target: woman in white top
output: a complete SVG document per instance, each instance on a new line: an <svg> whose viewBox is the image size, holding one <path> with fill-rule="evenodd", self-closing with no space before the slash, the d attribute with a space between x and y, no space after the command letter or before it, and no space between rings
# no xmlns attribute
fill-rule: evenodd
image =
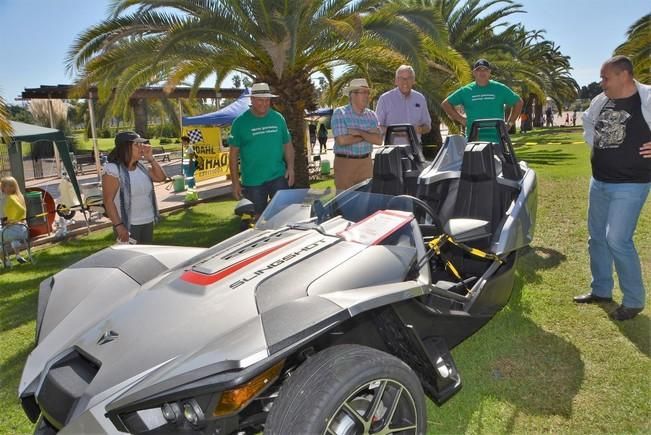
<svg viewBox="0 0 651 435"><path fill-rule="evenodd" d="M162 182L168 177L152 155L152 149L147 140L140 137L136 132L121 132L116 135L115 142L115 148L109 153L108 162L103 169L102 183L104 207L107 215L111 221L118 241L127 243L130 237L140 244L151 244L153 240L153 225L158 219L158 212L153 182ZM142 157L152 166L148 168L139 161Z"/></svg>

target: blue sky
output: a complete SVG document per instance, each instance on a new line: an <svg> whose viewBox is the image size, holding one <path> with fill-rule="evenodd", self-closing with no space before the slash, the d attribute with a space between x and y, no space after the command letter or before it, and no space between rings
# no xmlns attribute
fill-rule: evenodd
<svg viewBox="0 0 651 435"><path fill-rule="evenodd" d="M0 69L0 93L11 105L24 88L70 83L73 79L65 72L64 59L69 48L78 34L91 25L98 23L105 17L109 0L0 0L0 58L2 62ZM511 18L512 21L519 20L530 30L546 29L546 38L557 42L564 54L571 56L574 77L581 86L599 80L599 66L625 38L626 31L631 24L651 10L648 0L519 0L527 12Z"/></svg>

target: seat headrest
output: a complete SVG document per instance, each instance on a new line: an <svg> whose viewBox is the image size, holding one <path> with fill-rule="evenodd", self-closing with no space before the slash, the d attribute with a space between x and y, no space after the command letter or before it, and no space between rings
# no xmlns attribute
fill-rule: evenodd
<svg viewBox="0 0 651 435"><path fill-rule="evenodd" d="M469 143L464 152L461 173L461 178L468 179L475 181L482 181L495 179L495 164L493 156L493 143Z"/></svg>

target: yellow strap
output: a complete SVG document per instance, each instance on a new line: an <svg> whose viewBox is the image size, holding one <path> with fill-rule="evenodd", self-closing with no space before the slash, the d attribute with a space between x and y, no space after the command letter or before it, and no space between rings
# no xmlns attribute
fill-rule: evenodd
<svg viewBox="0 0 651 435"><path fill-rule="evenodd" d="M462 243L456 241L452 238L450 236L448 240L456 246L464 250L472 255L476 256L480 258L492 260L497 261L501 264L505 262L495 254L488 253L475 248L470 247Z"/></svg>
<svg viewBox="0 0 651 435"><path fill-rule="evenodd" d="M433 250L435 254L441 257L445 264L445 267L459 282L464 280L459 272L449 259L443 257L441 251L442 246L449 242L462 249L470 254L483 259L497 261L501 264L505 262L496 255L474 248L468 246L462 243L455 241L449 234L442 234L428 243L428 246ZM467 288L466 286L466 291L471 291Z"/></svg>
<svg viewBox="0 0 651 435"><path fill-rule="evenodd" d="M454 266L449 260L447 260L445 265L446 269L450 271L454 277L461 281L462 281L462 278L460 274Z"/></svg>

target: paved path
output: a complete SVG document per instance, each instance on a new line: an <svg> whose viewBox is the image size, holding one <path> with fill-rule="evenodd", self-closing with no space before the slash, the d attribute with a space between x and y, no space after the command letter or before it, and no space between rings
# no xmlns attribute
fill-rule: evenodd
<svg viewBox="0 0 651 435"><path fill-rule="evenodd" d="M217 197L231 194L231 182L224 177L220 177L215 179L199 182L195 189L200 200L188 204L185 200L186 192L174 192L172 182L154 183L159 210L163 212L168 212ZM59 189L59 182L58 178L49 178L30 180L26 182L27 187L38 187L49 193L57 203L60 196ZM87 232L86 223L79 211L68 224L69 234L75 234ZM180 159L169 161L161 164L168 176L181 175L181 163ZM109 220L104 217L93 216L90 222L91 231L111 226ZM98 181L97 173L93 171L78 177L78 183L83 184ZM35 245L52 242L54 238L54 233L47 236L39 236L34 241Z"/></svg>

